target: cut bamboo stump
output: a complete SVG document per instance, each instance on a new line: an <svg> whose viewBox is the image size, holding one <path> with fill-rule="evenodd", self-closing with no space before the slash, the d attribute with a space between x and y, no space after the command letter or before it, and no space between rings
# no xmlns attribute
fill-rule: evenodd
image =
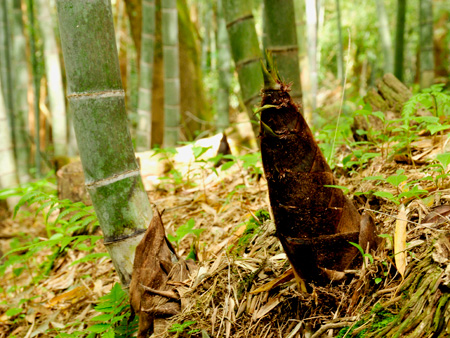
<svg viewBox="0 0 450 338"><path fill-rule="evenodd" d="M363 99L365 103L370 105L373 112L382 111L385 115L387 120L391 120L400 117L401 111L405 102L411 98L412 94L411 90L407 87L392 74L388 73L376 81L376 88L371 88ZM368 115L368 122L363 115L356 115L352 126L352 130L356 141L362 140L362 137L355 132L359 129L367 131L368 129L382 130L383 126L383 122L377 117L373 115Z"/></svg>
<svg viewBox="0 0 450 338"><path fill-rule="evenodd" d="M80 160L76 162L70 163L64 166L59 170L57 171L58 189L58 198L61 200L68 199L73 202L77 202L81 201L87 205L92 205L92 202L86 189L85 184L83 170Z"/></svg>
<svg viewBox="0 0 450 338"><path fill-rule="evenodd" d="M438 239L434 245L430 247L421 259L413 261L409 267L405 279L398 289L399 299L397 303L388 302L388 306L381 306L379 311L391 311L396 318L386 326L365 336L370 338L401 337L450 337L450 234L447 234Z"/></svg>

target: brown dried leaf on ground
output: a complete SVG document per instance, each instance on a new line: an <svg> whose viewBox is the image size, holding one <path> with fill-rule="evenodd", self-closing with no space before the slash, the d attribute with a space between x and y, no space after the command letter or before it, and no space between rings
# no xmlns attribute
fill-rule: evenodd
<svg viewBox="0 0 450 338"><path fill-rule="evenodd" d="M407 258L406 247L406 235L407 217L407 213L403 205L401 205L396 222L394 237L394 246L395 264L400 274L404 277L407 263L406 256Z"/></svg>
<svg viewBox="0 0 450 338"><path fill-rule="evenodd" d="M448 217L450 214L450 205L441 205L432 209L432 211L423 219L422 223L437 223L446 222L448 221Z"/></svg>
<svg viewBox="0 0 450 338"><path fill-rule="evenodd" d="M143 238L136 249L132 278L130 285L130 303L133 311L140 316L138 337L143 338L147 337L153 333L155 319L176 315L181 311L181 302L180 297L173 286L174 283L180 283L188 277L188 265L183 261L178 259L172 246L166 237L161 215L157 209L155 209L155 214Z"/></svg>

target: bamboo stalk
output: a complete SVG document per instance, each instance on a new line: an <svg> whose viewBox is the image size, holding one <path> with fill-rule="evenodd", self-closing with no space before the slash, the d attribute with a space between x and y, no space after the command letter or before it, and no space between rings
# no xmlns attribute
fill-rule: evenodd
<svg viewBox="0 0 450 338"><path fill-rule="evenodd" d="M336 16L338 35L338 44L337 65L337 77L340 81L342 86L344 86L344 79L343 62L344 58L343 45L342 36L341 17L340 0L335 0L336 4Z"/></svg>
<svg viewBox="0 0 450 338"><path fill-rule="evenodd" d="M151 132L152 110L152 94L153 72L154 49L155 39L155 5L154 0L143 0L142 5L143 10L142 17L141 52L140 63L139 86L138 111L138 124L136 144L138 151L144 151L150 149L151 145Z"/></svg>
<svg viewBox="0 0 450 338"><path fill-rule="evenodd" d="M292 84L290 94L292 99L297 103L302 104L302 93L299 64L297 35L295 23L295 13L293 0L264 0L264 11L263 15L264 21L264 49L271 53L278 70L280 77L286 83Z"/></svg>
<svg viewBox="0 0 450 338"><path fill-rule="evenodd" d="M30 170L30 138L28 117L29 111L28 98L27 100L29 76L27 66L26 39L24 33L23 15L20 0L14 0L12 11L13 22L12 26L13 36L13 44L12 48L13 56L12 68L14 69L15 75L13 80L14 90L14 102L16 115L15 118L15 134L14 145L17 165L16 167L20 183L28 182L30 178L29 168Z"/></svg>
<svg viewBox="0 0 450 338"><path fill-rule="evenodd" d="M238 77L243 101L247 109L247 113L253 124L254 135L258 135L259 128L253 110L254 106L260 101L260 91L263 84L263 79L260 67L260 60L262 57L259 46L256 32L254 18L252 12L252 4L250 0L223 0L222 4L231 47L231 51Z"/></svg>
<svg viewBox="0 0 450 338"><path fill-rule="evenodd" d="M29 23L29 38L31 59L32 67L33 87L34 101L33 100L35 138L34 137L35 153L35 176L39 178L41 175L41 164L40 141L40 108L39 104L40 96L40 75L38 62L37 58L36 37L36 29L34 13L34 5L33 0L27 0L27 12Z"/></svg>
<svg viewBox="0 0 450 338"><path fill-rule="evenodd" d="M110 2L103 0L58 0L57 5L62 46L68 82L67 93L70 108L73 113L73 120L87 187L99 220L104 236L104 241L123 285L128 285L131 277L135 249L151 219L152 211L139 172L139 168L135 157L127 124L124 97L120 75Z"/></svg>
<svg viewBox="0 0 450 338"><path fill-rule="evenodd" d="M1 75L2 89L4 104L4 109L6 109L6 114L8 118L9 125L8 129L11 135L11 140L15 140L15 116L13 96L13 92L11 58L11 36L7 0L2 0L0 7L0 39Z"/></svg>
<svg viewBox="0 0 450 338"><path fill-rule="evenodd" d="M14 157L14 151L12 142L11 137L10 129L10 125L7 118L6 109L2 95L0 95L0 165L0 188L10 188L14 187L18 185L18 180L16 172L16 167ZM7 201L8 207L12 210L17 202L17 198L8 198ZM0 91L2 88L1 81L0 83Z"/></svg>
<svg viewBox="0 0 450 338"><path fill-rule="evenodd" d="M230 66L231 57L229 49L229 44L222 4L222 0L218 0L217 5L217 29L216 33L217 45L217 57L218 85L216 108L217 112L216 127L219 132L224 131L229 125L229 95L231 79Z"/></svg>
<svg viewBox="0 0 450 338"><path fill-rule="evenodd" d="M163 52L164 76L164 138L163 145L166 147L172 147L176 145L180 137L180 87L179 64L178 20L178 14L176 0L164 0L162 3L162 30Z"/></svg>
<svg viewBox="0 0 450 338"><path fill-rule="evenodd" d="M407 0L397 0L397 11L396 34L395 48L394 71L394 75L401 81L403 81L403 73L404 51L404 40L405 22L406 8L407 4Z"/></svg>
<svg viewBox="0 0 450 338"><path fill-rule="evenodd" d="M63 88L62 77L59 57L54 30L54 19L50 11L50 4L48 0L39 0L39 10L38 15L40 23L40 28L42 32L43 43L45 64L45 71L47 80L48 92L48 96L51 114L53 143L55 156L67 156L67 130L66 109Z"/></svg>
<svg viewBox="0 0 450 338"><path fill-rule="evenodd" d="M393 69L393 59L392 41L390 33L389 26L388 18L384 4L384 0L376 0L377 11L378 17L378 23L379 33L381 38L382 46L384 57L384 73L392 73Z"/></svg>
<svg viewBox="0 0 450 338"><path fill-rule="evenodd" d="M420 43L419 45L420 55L419 59L420 63L419 71L420 83L421 88L426 88L432 85L434 80L434 58L433 35L433 4L431 0L420 0L419 20L420 34Z"/></svg>
<svg viewBox="0 0 450 338"><path fill-rule="evenodd" d="M307 41L309 73L309 77L310 89L309 87L310 96L308 99L311 109L311 111L305 111L305 117L307 121L312 121L312 113L316 108L317 104L318 80L318 73L317 66L318 62L317 47L318 16L317 5L316 0L305 0L305 7L307 27Z"/></svg>

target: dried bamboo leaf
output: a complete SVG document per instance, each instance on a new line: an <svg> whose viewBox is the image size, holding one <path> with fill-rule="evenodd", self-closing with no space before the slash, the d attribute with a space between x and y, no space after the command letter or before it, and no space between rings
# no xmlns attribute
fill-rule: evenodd
<svg viewBox="0 0 450 338"><path fill-rule="evenodd" d="M445 222L449 219L447 218L450 214L450 205L441 205L436 207L423 219L422 223L434 223Z"/></svg>
<svg viewBox="0 0 450 338"><path fill-rule="evenodd" d="M276 297L271 299L263 306L257 311L253 314L252 319L252 321L255 321L263 317L271 311L279 304L281 303L280 296L278 296Z"/></svg>
<svg viewBox="0 0 450 338"><path fill-rule="evenodd" d="M290 268L289 269L285 271L282 275L267 283L253 291L249 293L252 294L257 294L262 292L269 291L274 288L282 284L291 280L294 276L293 270L294 269Z"/></svg>
<svg viewBox="0 0 450 338"><path fill-rule="evenodd" d="M406 242L407 213L403 204L400 207L396 222L395 228L394 239L394 250L395 264L398 271L404 278L407 263Z"/></svg>
<svg viewBox="0 0 450 338"><path fill-rule="evenodd" d="M88 296L90 292L91 291L84 286L78 286L71 290L65 292L57 296L52 298L45 306L49 308L54 306L58 304L59 303L70 301L72 304L77 303L81 300Z"/></svg>

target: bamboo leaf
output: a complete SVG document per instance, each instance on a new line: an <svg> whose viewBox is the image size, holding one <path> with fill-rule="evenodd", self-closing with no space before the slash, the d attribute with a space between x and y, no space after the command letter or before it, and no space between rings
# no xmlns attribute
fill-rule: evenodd
<svg viewBox="0 0 450 338"><path fill-rule="evenodd" d="M399 209L399 212L397 218L395 227L394 240L394 250L395 264L398 271L403 278L404 276L407 264L406 241L406 237L407 215L404 205L402 204Z"/></svg>

